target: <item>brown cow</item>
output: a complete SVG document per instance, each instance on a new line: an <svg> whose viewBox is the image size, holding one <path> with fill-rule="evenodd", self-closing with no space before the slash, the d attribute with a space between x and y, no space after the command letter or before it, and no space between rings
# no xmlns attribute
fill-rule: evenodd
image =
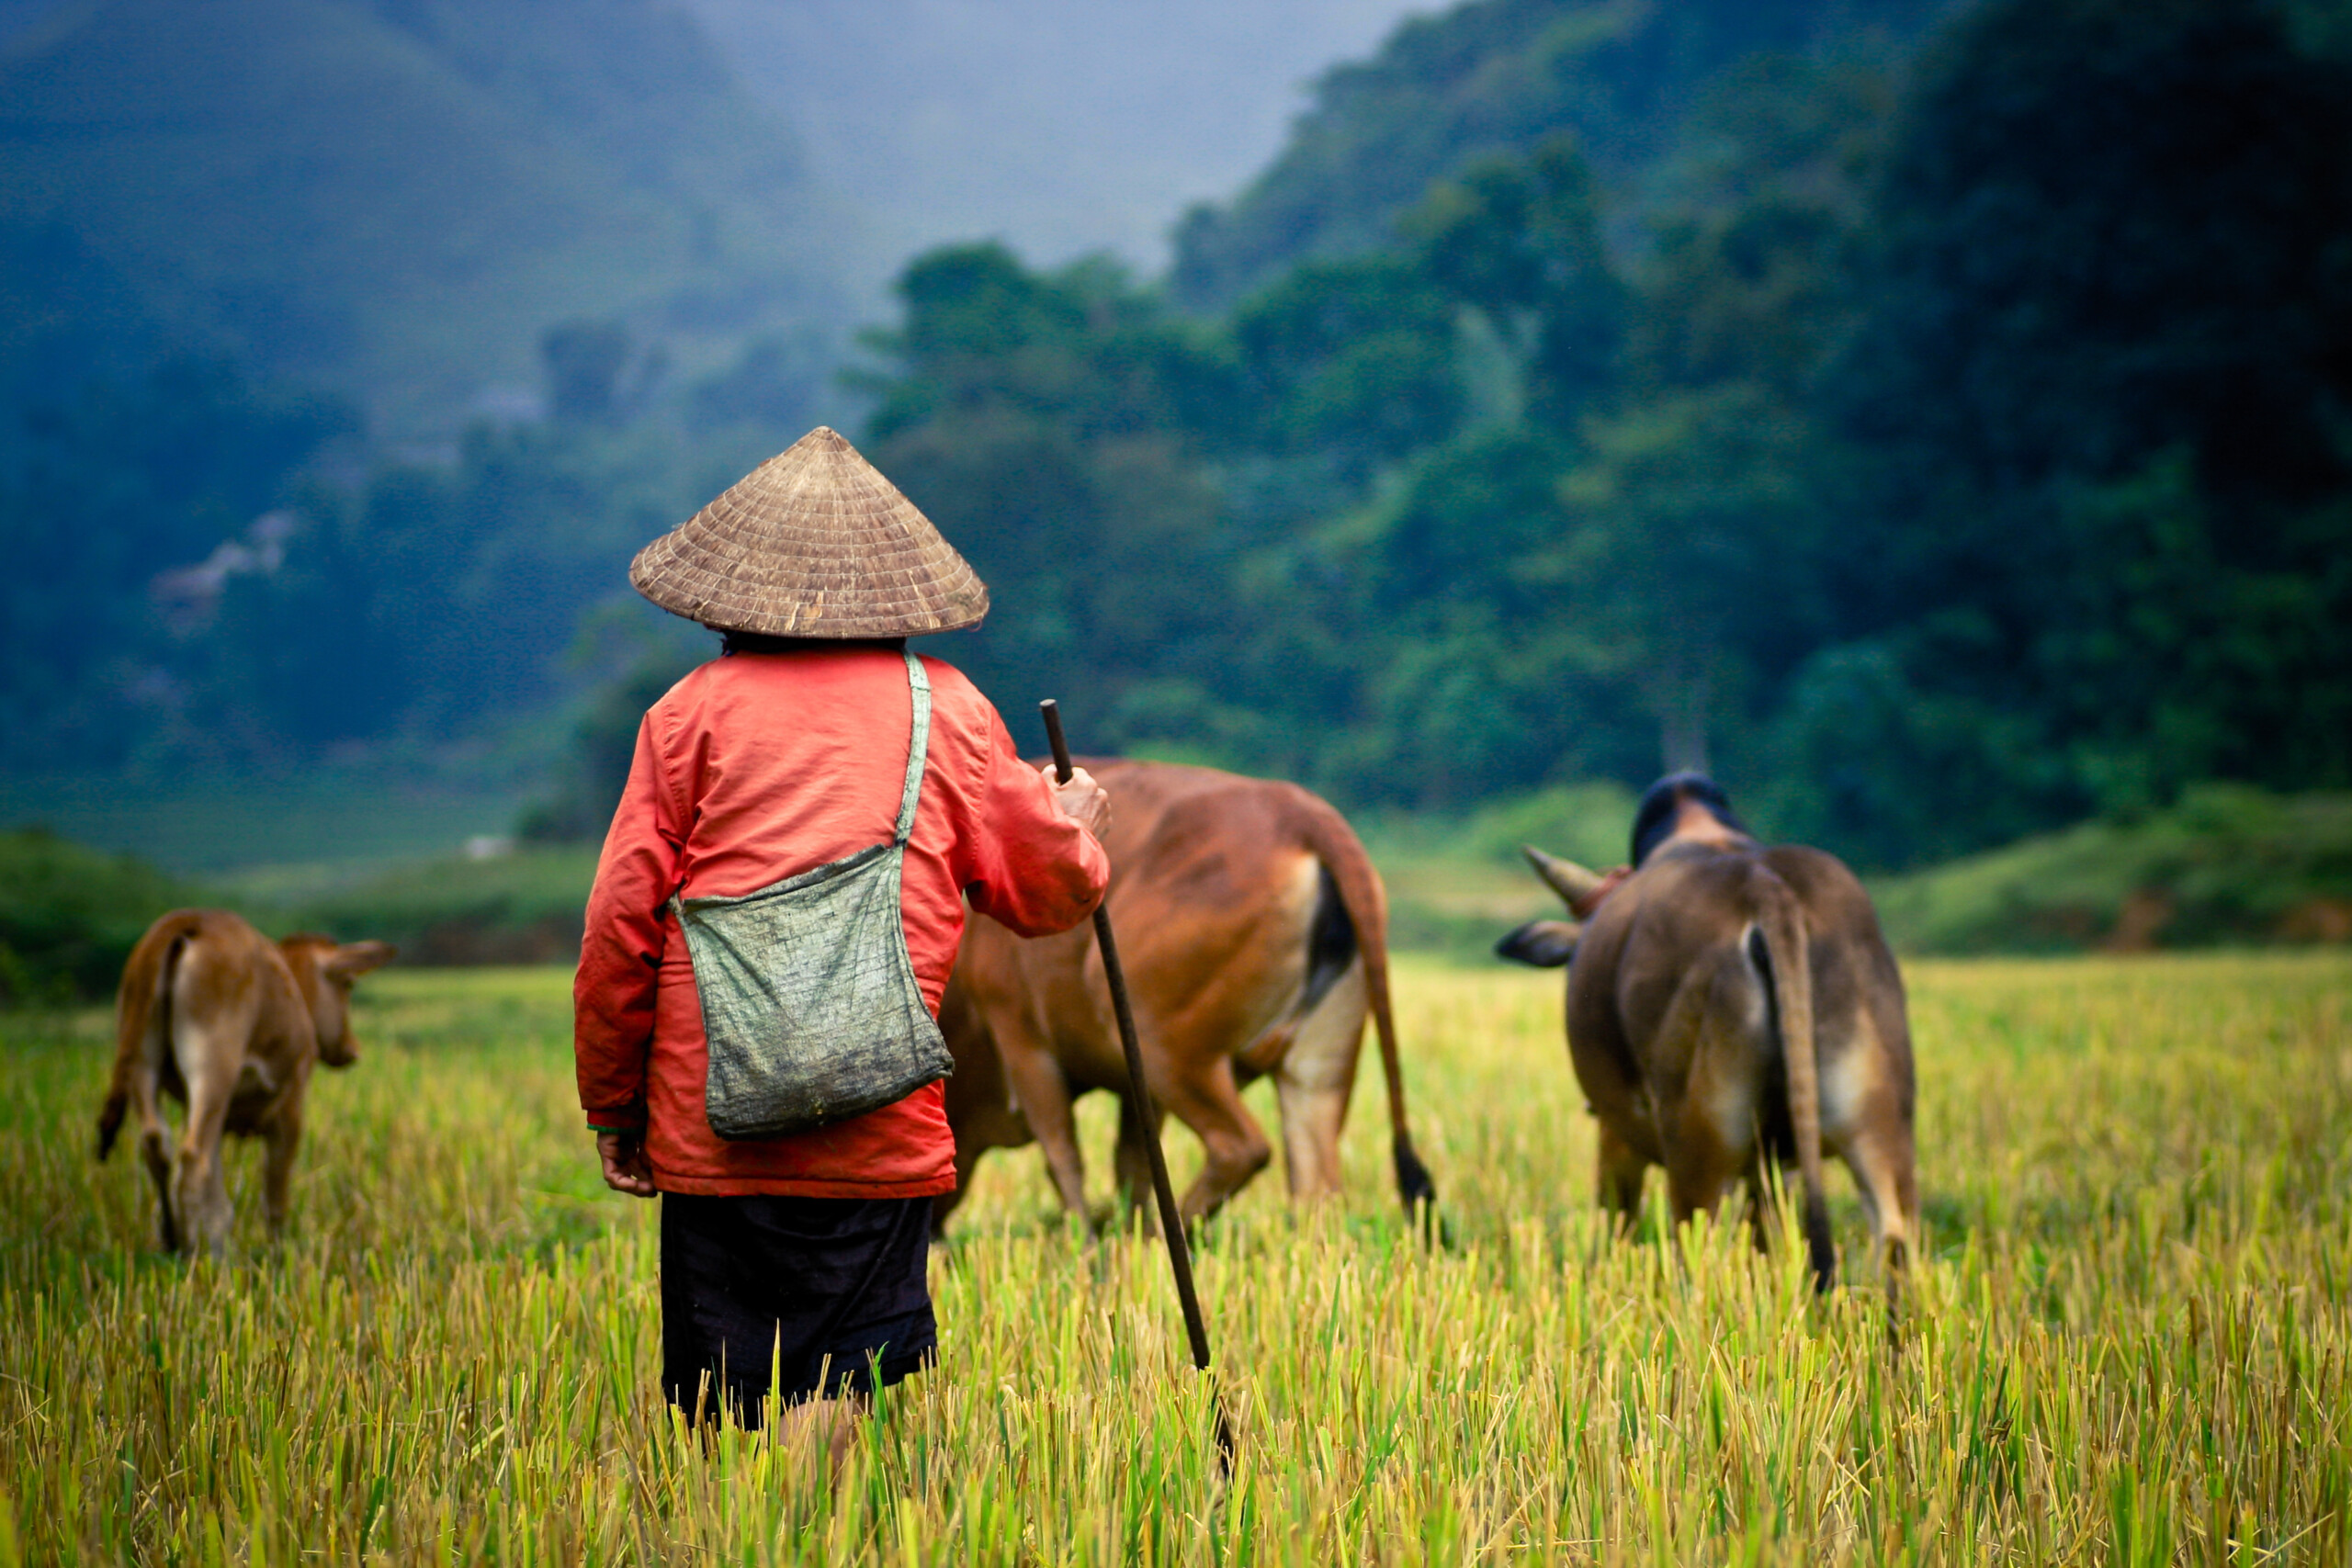
<svg viewBox="0 0 2352 1568"><path fill-rule="evenodd" d="M1408 1207L1434 1201L1433 1188L1409 1141L1388 989L1384 889L1360 842L1336 809L1298 786L1170 763L1085 760L1115 803L1106 845L1113 869L1108 903L1128 982L1154 1101L1202 1137L1207 1165L1180 1203L1187 1222L1216 1211L1272 1159L1268 1139L1239 1097L1243 1084L1270 1073L1276 1082L1291 1191L1299 1198L1338 1191L1339 1145L1368 1012L1375 1027L1387 1085L1397 1182ZM956 1139L958 1190L936 1201L934 1226L943 1228L986 1149L1041 1142L1055 1186L1069 1213L1084 1214L1083 1169L1072 1117L1072 1095L1091 1089L1124 1090L1125 1068L1091 928L1023 942L985 918L972 920L942 1006L941 1022L957 1067L947 1082L947 1111ZM1118 1176L1139 1213L1148 1213L1148 1172L1137 1120L1123 1096Z"/></svg>
<svg viewBox="0 0 2352 1568"><path fill-rule="evenodd" d="M232 1218L220 1156L223 1134L266 1138L265 1206L273 1234L284 1224L292 1160L300 1139L304 1094L314 1064L347 1067L358 1055L347 1024L352 980L394 957L394 948L377 941L340 946L329 937L300 932L273 944L240 917L221 909L193 909L167 913L148 930L127 964L118 997L118 1050L111 1086L98 1119L97 1156L109 1154L128 1106L137 1108L141 1155L157 1188L162 1244L168 1251L202 1245L218 1254L225 1246ZM159 1095L182 1099L188 1112L176 1149L170 1146Z"/></svg>
<svg viewBox="0 0 2352 1568"><path fill-rule="evenodd" d="M1918 1223L1914 1147L1914 1071L1901 976L1864 889L1839 861L1815 849L1760 846L1743 829L1720 790L1702 775L1683 773L1659 781L1644 798L1634 824L1633 874L1613 889L1585 869L1529 851L1540 874L1587 922L1533 921L1503 938L1498 952L1536 964L1568 964L1567 1034L1573 1066L1599 1124L1600 1201L1631 1225L1649 1165L1664 1166L1675 1220L1715 1207L1734 1177L1746 1178L1760 1246L1768 1161L1796 1162L1802 1176L1804 1228L1817 1285L1826 1290L1836 1268L1822 1190L1822 1148L1834 1150L1853 1172L1892 1280L1901 1270Z"/></svg>

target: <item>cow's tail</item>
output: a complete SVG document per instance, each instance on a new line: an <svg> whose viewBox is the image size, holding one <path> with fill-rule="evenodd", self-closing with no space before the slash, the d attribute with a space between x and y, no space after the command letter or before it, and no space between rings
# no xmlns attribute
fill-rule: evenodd
<svg viewBox="0 0 2352 1568"><path fill-rule="evenodd" d="M1826 1212L1821 1153L1820 1100L1807 930L1803 907L1786 883L1759 866L1754 876L1758 926L1767 950L1772 1001L1770 1011L1778 1034L1803 1193L1803 1224L1816 1290L1826 1292L1835 1280L1836 1260Z"/></svg>
<svg viewBox="0 0 2352 1568"><path fill-rule="evenodd" d="M96 1154L100 1161L107 1157L117 1139L132 1090L133 1078L146 1062L150 1038L160 1032L168 1042L170 998L173 979L182 950L197 929L198 916L182 910L160 919L141 938L126 964L117 999L117 1050L109 1089L97 1118Z"/></svg>
<svg viewBox="0 0 2352 1568"><path fill-rule="evenodd" d="M1304 815L1305 839L1330 878L1353 931L1365 972L1366 989L1385 1077L1392 1131L1393 1155L1399 1195L1409 1213L1435 1212L1436 1195L1433 1180L1417 1153L1410 1135L1390 992L1385 934L1385 906L1383 886L1359 839L1342 818L1326 803L1309 796L1310 807Z"/></svg>

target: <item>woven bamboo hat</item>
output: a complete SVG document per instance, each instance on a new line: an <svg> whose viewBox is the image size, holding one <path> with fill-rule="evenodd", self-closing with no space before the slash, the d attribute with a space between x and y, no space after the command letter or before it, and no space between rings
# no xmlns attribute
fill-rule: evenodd
<svg viewBox="0 0 2352 1568"><path fill-rule="evenodd" d="M979 624L989 607L988 589L919 510L833 430L820 426L739 481L682 525L647 545L630 563L630 582L654 604L715 629L816 638L894 637L956 629Z"/></svg>

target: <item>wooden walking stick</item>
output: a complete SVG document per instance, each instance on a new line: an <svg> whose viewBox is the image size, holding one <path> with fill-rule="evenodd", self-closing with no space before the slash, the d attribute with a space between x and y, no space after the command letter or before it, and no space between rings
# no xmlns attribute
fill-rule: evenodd
<svg viewBox="0 0 2352 1568"><path fill-rule="evenodd" d="M1093 925L1125 1060L1130 1102L1142 1132L1165 1241L1187 1331L1193 1365L1205 1376L1210 1376L1210 1355L1204 1317L1195 1288L1188 1244L1158 1131L1159 1122L1148 1084L1141 1050L1108 910L1107 895L1092 914ZM1045 699L1039 705L1060 782L1068 783L1074 770L1056 700ZM1220 1473L1230 1473L1235 1444L1224 1407L1212 1379L1210 1393L1215 1415Z"/></svg>

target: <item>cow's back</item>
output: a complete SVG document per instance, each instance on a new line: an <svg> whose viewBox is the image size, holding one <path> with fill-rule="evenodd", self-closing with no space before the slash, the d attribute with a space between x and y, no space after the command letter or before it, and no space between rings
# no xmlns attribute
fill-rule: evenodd
<svg viewBox="0 0 2352 1568"><path fill-rule="evenodd" d="M1238 1086L1262 1074L1274 1076L1295 1196L1339 1190L1338 1142L1366 1021L1374 1024L1388 1089L1400 1191L1409 1205L1434 1198L1408 1132L1386 977L1385 892L1360 842L1339 812L1300 786L1174 763L1082 759L1111 796L1112 820L1102 839L1112 866L1106 900L1156 1096L1202 1138L1208 1160L1182 1201L1188 1216L1212 1211L1250 1181L1272 1156L1262 1130L1238 1097ZM1126 1088L1127 1077L1091 930L1023 942L987 920L969 925L942 1012L958 1064L976 1067L969 1091L950 1088L949 1105L961 1171L985 1148L1038 1136L1066 1207L1083 1209L1082 1170L1069 1110L1072 1093ZM1142 1156L1123 1141L1123 1177L1132 1187ZM1027 1096L1035 1105L1007 1116L1005 1100ZM982 1062L991 1046L1002 1064Z"/></svg>
<svg viewBox="0 0 2352 1568"><path fill-rule="evenodd" d="M172 977L170 1004L172 1051L183 1077L191 1079L205 1072L231 1089L230 1131L249 1132L256 1115L307 1075L316 1056L315 1030L281 949L237 915L222 909L203 909L182 946Z"/></svg>
<svg viewBox="0 0 2352 1568"><path fill-rule="evenodd" d="M1755 914L1748 882L1756 858L1752 853L1698 846L1668 846L1607 898L1588 925L1570 972L1569 1029L1573 1043L1581 1032L1585 1053L1607 1053L1631 1071L1661 1024L1687 975L1723 955L1737 953Z"/></svg>
<svg viewBox="0 0 2352 1568"><path fill-rule="evenodd" d="M1102 840L1113 869L1107 900L1139 1013L1165 1017L1222 989L1233 992L1241 1010L1230 1026L1249 1033L1271 1021L1275 1008L1257 1000L1282 991L1284 977L1303 982L1308 963L1304 933L1315 912L1318 886L1309 818L1332 809L1299 786L1189 765L1088 757L1080 761L1111 795L1114 819ZM1076 1079L1110 1088L1123 1080L1090 928L1025 942L983 919L968 925L950 987L992 1024L1017 1013L1055 1043Z"/></svg>
<svg viewBox="0 0 2352 1568"><path fill-rule="evenodd" d="M1753 879L1760 870L1789 886L1804 910L1816 1040L1833 1054L1858 1039L1875 1039L1907 1105L1911 1095L1912 1062L1900 974L1865 888L1838 858L1811 847L1736 848L1669 845L1606 900L1586 928L1570 972L1567 1023L1572 1056L1596 1112L1623 1120L1645 1115L1634 1094L1645 1077L1674 1065L1654 1060L1661 1028L1686 978L1711 976L1719 1005L1738 1008L1761 1024L1764 976L1742 953L1759 913Z"/></svg>
<svg viewBox="0 0 2352 1568"><path fill-rule="evenodd" d="M1288 939L1313 915L1314 863L1296 820L1316 798L1294 785L1186 765L1111 759L1080 760L1111 795L1114 820L1102 841L1113 870L1106 900L1140 1009L1158 1012L1179 1005L1240 961L1269 957L1259 950L1279 939L1272 962L1305 968L1304 946ZM1107 1020L1102 1016L1099 965L1090 928L1024 942L983 919L968 928L954 979L987 1014L1023 1010L1058 1042L1091 1042L1102 1055ZM1123 1072L1114 1060L1092 1065Z"/></svg>

